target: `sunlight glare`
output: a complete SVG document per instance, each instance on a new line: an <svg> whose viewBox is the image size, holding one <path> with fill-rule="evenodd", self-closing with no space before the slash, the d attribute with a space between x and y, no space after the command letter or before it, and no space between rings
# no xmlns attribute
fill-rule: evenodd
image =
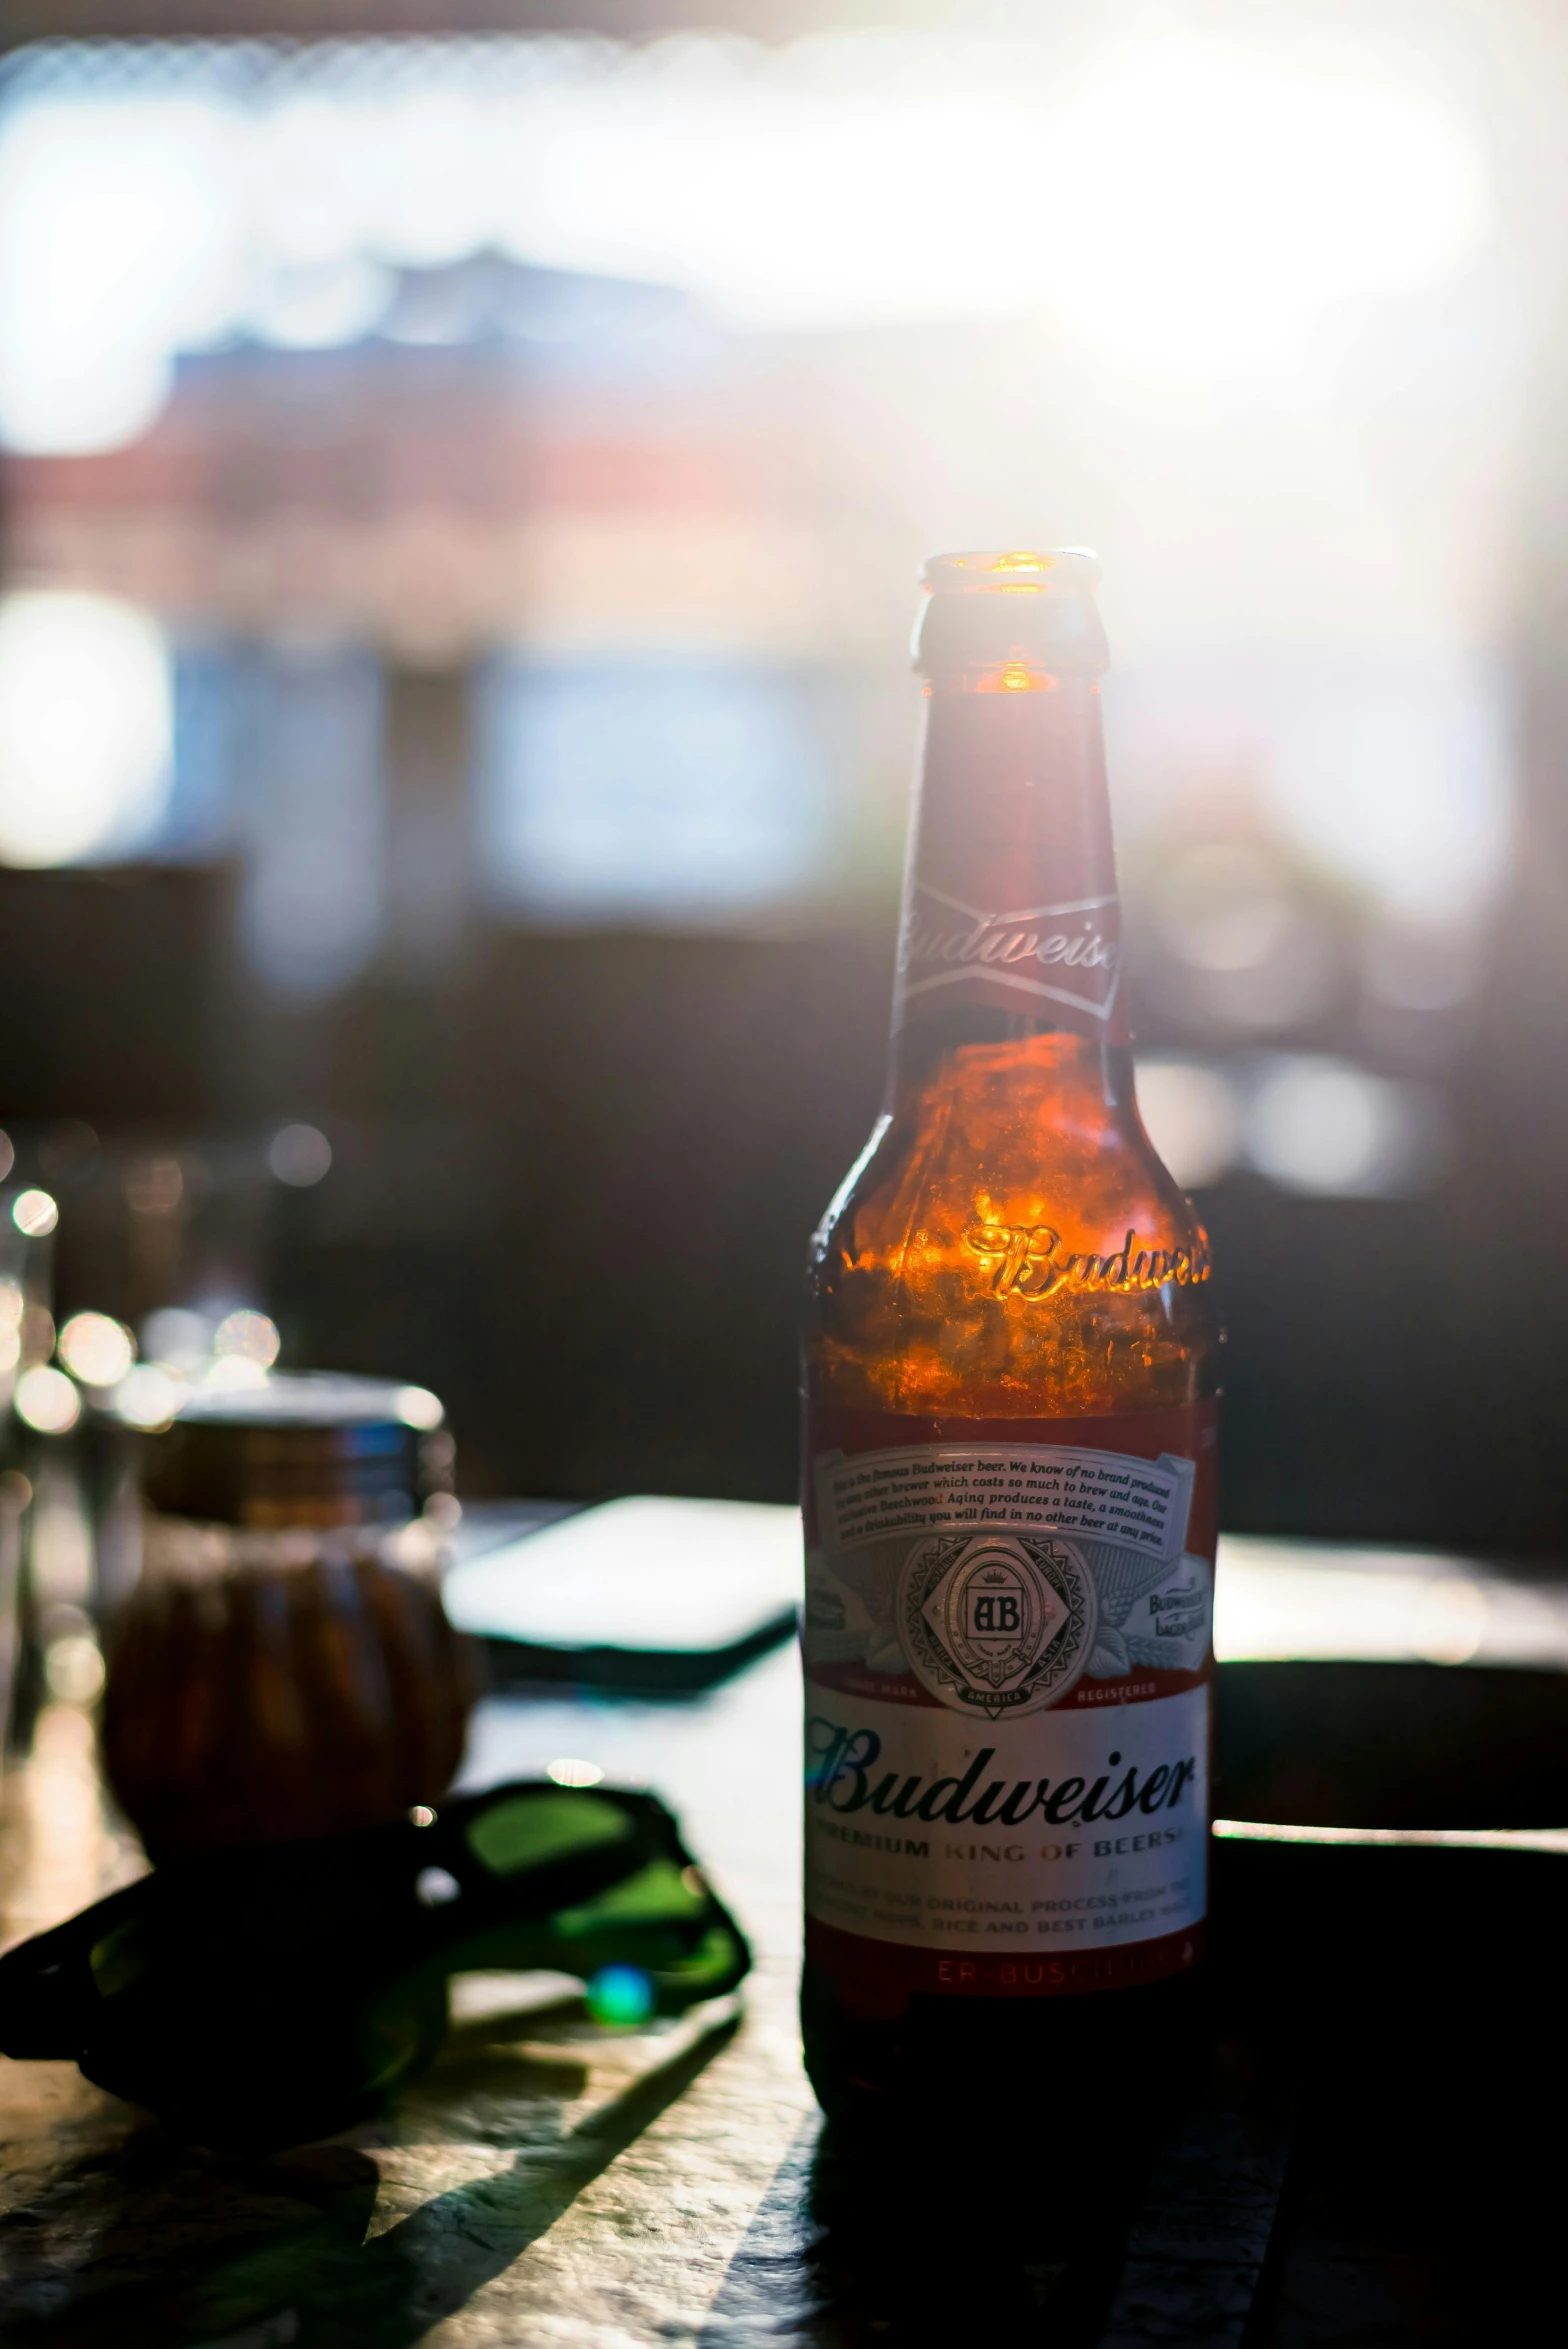
<svg viewBox="0 0 1568 2349"><path fill-rule="evenodd" d="M0 600L0 860L21 867L47 867L77 863L123 841L127 846L156 819L168 795L173 733L173 685L167 644L152 615L121 599L75 589L22 590Z"/></svg>
<svg viewBox="0 0 1568 2349"><path fill-rule="evenodd" d="M1351 297L1410 293L1445 276L1482 248L1492 226L1492 192L1478 146L1450 113L1407 91L1244 58L1207 44L1161 43L1108 71L1068 106L1050 141L1055 170L1089 198L1054 251L1053 283L1061 309L1090 337L1128 361L1203 371L1288 350L1302 317L1317 305Z"/></svg>
<svg viewBox="0 0 1568 2349"><path fill-rule="evenodd" d="M812 36L776 49L699 35L645 47L542 39L454 46L429 85L393 87L376 44L344 43L327 77L272 80L260 101L226 80L218 51L205 77L182 65L180 97L153 95L144 81L13 102L0 121L0 438L17 451L80 453L126 445L153 425L171 395L177 357L246 330L291 348L338 347L373 333L395 295L397 269L451 266L488 251L537 267L640 279L678 288L741 327L790 332L1055 312L1113 357L1170 372L1217 373L1289 350L1315 307L1353 297L1400 295L1432 284L1479 252L1491 229L1494 195L1480 141L1460 111L1383 67L1366 44L1314 62L1290 49L1184 37L1100 50L1085 80L1047 44L893 31Z"/></svg>

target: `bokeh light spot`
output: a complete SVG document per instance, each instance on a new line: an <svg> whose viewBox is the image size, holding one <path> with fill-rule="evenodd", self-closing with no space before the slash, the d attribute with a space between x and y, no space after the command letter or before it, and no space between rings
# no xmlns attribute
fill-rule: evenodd
<svg viewBox="0 0 1568 2349"><path fill-rule="evenodd" d="M1281 1053L1264 1065L1246 1115L1246 1146L1250 1163L1285 1189L1324 1196L1399 1197L1421 1189L1431 1179L1440 1158L1442 1135L1434 1101L1425 1090L1326 1056Z"/></svg>
<svg viewBox="0 0 1568 2349"><path fill-rule="evenodd" d="M61 1363L86 1386L102 1388L113 1387L126 1377L134 1362L135 1348L131 1334L121 1323L104 1314L88 1311L71 1316L60 1331L57 1349Z"/></svg>
<svg viewBox="0 0 1568 2349"><path fill-rule="evenodd" d="M1214 1181L1236 1162L1241 1148L1241 1112L1232 1084L1220 1070L1194 1060L1140 1058L1137 1064L1136 1089L1140 1114L1158 1154L1183 1189L1193 1189Z"/></svg>
<svg viewBox="0 0 1568 2349"><path fill-rule="evenodd" d="M653 2014L655 2003L654 1986L649 1975L640 1968L623 1964L604 1966L587 1985L587 2002L591 2016L600 2023L625 2026L640 2023Z"/></svg>
<svg viewBox="0 0 1568 2349"><path fill-rule="evenodd" d="M64 1372L45 1365L36 1365L23 1373L17 1383L13 1403L16 1414L25 1425L40 1433L53 1435L64 1434L74 1427L80 1415L81 1395L75 1384Z"/></svg>
<svg viewBox="0 0 1568 2349"><path fill-rule="evenodd" d="M220 1321L213 1337L213 1351L220 1361L234 1360L252 1363L265 1370L277 1361L281 1340L276 1324L265 1314L251 1308L242 1308L228 1314Z"/></svg>
<svg viewBox="0 0 1568 2349"><path fill-rule="evenodd" d="M117 599L75 590L19 591L0 601L0 859L21 867L49 867L76 863L120 844L130 846L158 819L168 794L173 733L173 686L167 646L152 615Z"/></svg>
<svg viewBox="0 0 1568 2349"><path fill-rule="evenodd" d="M461 1898L462 1886L450 1871L436 1864L421 1870L415 1880L416 1897L423 1906L432 1907L448 1905Z"/></svg>
<svg viewBox="0 0 1568 2349"><path fill-rule="evenodd" d="M444 1416L444 1408L439 1398L429 1390L415 1385L399 1387L395 1400L396 1415L405 1425L420 1430L433 1430L440 1425Z"/></svg>
<svg viewBox="0 0 1568 2349"><path fill-rule="evenodd" d="M86 1707L94 1703L102 1691L105 1679L104 1659L95 1639L89 1633L73 1633L53 1640L46 1650L44 1661L45 1678L51 1696L58 1702Z"/></svg>
<svg viewBox="0 0 1568 2349"><path fill-rule="evenodd" d="M51 1195L39 1189L28 1189L21 1192L12 1203L11 1216L15 1227L28 1238L41 1238L53 1232L58 1224L58 1206Z"/></svg>
<svg viewBox="0 0 1568 2349"><path fill-rule="evenodd" d="M131 1370L118 1387L114 1396L114 1408L119 1418L130 1426L149 1432L168 1427L176 1417L188 1391L186 1382L161 1365L148 1362Z"/></svg>
<svg viewBox="0 0 1568 2349"><path fill-rule="evenodd" d="M326 1137L317 1127L303 1123L291 1123L280 1128L270 1142L267 1155L270 1171L279 1182L294 1188L312 1187L324 1178L332 1164L332 1149Z"/></svg>

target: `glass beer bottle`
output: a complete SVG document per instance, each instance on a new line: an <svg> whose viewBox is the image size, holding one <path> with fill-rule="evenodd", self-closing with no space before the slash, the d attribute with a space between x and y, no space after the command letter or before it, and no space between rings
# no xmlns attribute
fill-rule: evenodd
<svg viewBox="0 0 1568 2349"><path fill-rule="evenodd" d="M1030 2080L1103 2091L1151 2061L1170 2076L1202 1953L1206 1894L1217 1361L1205 1233L1144 1132L1135 1102L1098 693L1106 656L1092 556L1072 552L944 555L928 563L915 666L927 677L925 738L906 880L886 1110L813 1241L804 1357L806 1958L802 2006L809 2071L830 2114L1013 2097Z"/></svg>

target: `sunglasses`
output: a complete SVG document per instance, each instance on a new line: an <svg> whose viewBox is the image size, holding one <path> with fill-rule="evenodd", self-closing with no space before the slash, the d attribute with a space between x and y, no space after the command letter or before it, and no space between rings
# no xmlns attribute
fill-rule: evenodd
<svg viewBox="0 0 1568 2349"><path fill-rule="evenodd" d="M237 1850L169 1864L0 1957L0 2050L15 2057L73 2059L92 2082L152 2111L171 2129L220 2151L262 2152L336 2132L373 2111L434 2056L446 2032L449 1977L475 1969L560 1971L585 1983L590 2014L609 2024L674 2014L735 1989L752 1963L745 1938L686 1850L672 1814L651 1794L516 1781L366 1833Z"/></svg>

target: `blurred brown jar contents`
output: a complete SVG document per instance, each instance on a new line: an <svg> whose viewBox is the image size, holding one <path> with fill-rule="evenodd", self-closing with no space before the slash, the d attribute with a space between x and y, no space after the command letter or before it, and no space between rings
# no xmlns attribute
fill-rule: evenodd
<svg viewBox="0 0 1568 2349"><path fill-rule="evenodd" d="M806 2054L828 2110L1037 2114L1138 2110L1188 2054L1205 1918L1217 1360L1204 1232L1147 1138L1136 1107L1100 716L1104 647L1091 557L1068 553L948 555L929 563L916 665L928 680L924 753L910 848L886 1111L815 1238L805 1341Z"/></svg>
<svg viewBox="0 0 1568 2349"><path fill-rule="evenodd" d="M194 1396L167 1432L149 1441L143 1574L111 1625L103 1729L106 1772L152 1857L377 1825L443 1795L460 1762L475 1680L469 1651L445 1619L438 1574L451 1504L441 1486L452 1449L446 1433L408 1424L410 1392L421 1420L434 1415L434 1400L417 1390L324 1375L273 1376L264 1388Z"/></svg>

